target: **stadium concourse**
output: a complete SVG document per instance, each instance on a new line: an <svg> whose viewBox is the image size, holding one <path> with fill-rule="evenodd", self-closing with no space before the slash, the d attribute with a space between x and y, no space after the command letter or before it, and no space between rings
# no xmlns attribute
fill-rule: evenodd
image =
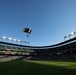
<svg viewBox="0 0 76 75"><path fill-rule="evenodd" d="M21 45L10 43L0 41L0 60L4 61L9 60L46 60L61 59L65 59L63 60L68 59L76 59L76 37L71 39L57 44L48 46L29 46Z"/></svg>

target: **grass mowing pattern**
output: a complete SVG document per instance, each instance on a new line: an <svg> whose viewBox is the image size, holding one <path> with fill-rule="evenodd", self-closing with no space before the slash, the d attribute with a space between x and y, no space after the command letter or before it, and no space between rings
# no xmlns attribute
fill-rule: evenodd
<svg viewBox="0 0 76 75"><path fill-rule="evenodd" d="M31 61L14 61L0 62L0 75L76 75L76 61L35 61L29 60Z"/></svg>

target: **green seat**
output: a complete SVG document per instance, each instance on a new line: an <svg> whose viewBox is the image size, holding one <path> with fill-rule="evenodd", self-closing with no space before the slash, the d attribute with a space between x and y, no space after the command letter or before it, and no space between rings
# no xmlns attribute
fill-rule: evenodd
<svg viewBox="0 0 76 75"><path fill-rule="evenodd" d="M17 47L17 50L19 51L23 50L19 47Z"/></svg>
<svg viewBox="0 0 76 75"><path fill-rule="evenodd" d="M26 50L26 48L22 48L22 50Z"/></svg>
<svg viewBox="0 0 76 75"><path fill-rule="evenodd" d="M7 49L11 49L11 46L6 46Z"/></svg>
<svg viewBox="0 0 76 75"><path fill-rule="evenodd" d="M21 49L25 52L31 52L31 50L27 48L23 48Z"/></svg>
<svg viewBox="0 0 76 75"><path fill-rule="evenodd" d="M18 49L16 47L12 46L12 49L14 50Z"/></svg>
<svg viewBox="0 0 76 75"><path fill-rule="evenodd" d="M0 45L0 49L5 49L5 45Z"/></svg>

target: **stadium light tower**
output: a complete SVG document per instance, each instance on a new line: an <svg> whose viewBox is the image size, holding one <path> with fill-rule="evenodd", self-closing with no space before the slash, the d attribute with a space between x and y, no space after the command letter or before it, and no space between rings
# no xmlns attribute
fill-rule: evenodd
<svg viewBox="0 0 76 75"><path fill-rule="evenodd" d="M9 41L10 39L13 43L13 38L8 38Z"/></svg>
<svg viewBox="0 0 76 75"><path fill-rule="evenodd" d="M3 36L0 38L6 39L8 37Z"/></svg>
<svg viewBox="0 0 76 75"><path fill-rule="evenodd" d="M69 37L73 35L71 34L68 35L69 39L71 38Z"/></svg>
<svg viewBox="0 0 76 75"><path fill-rule="evenodd" d="M20 40L16 40L19 42L22 44L22 41Z"/></svg>
<svg viewBox="0 0 76 75"><path fill-rule="evenodd" d="M74 36L76 37L76 32L74 32Z"/></svg>
<svg viewBox="0 0 76 75"><path fill-rule="evenodd" d="M11 43L15 42L18 43L16 42L23 44L24 42L24 44L28 43L29 45L29 42L24 41L16 39L10 38L5 37L7 36L2 36L1 39L3 39L8 40L13 42Z"/></svg>
<svg viewBox="0 0 76 75"><path fill-rule="evenodd" d="M0 38L8 40L9 39L5 36L3 36Z"/></svg>
<svg viewBox="0 0 76 75"><path fill-rule="evenodd" d="M66 37L68 36L64 36L64 40L66 40Z"/></svg>
<svg viewBox="0 0 76 75"><path fill-rule="evenodd" d="M13 39L13 41L17 43L19 41L17 39Z"/></svg>
<svg viewBox="0 0 76 75"><path fill-rule="evenodd" d="M18 40L14 39L12 40L16 42Z"/></svg>
<svg viewBox="0 0 76 75"><path fill-rule="evenodd" d="M70 36L74 35L74 37L76 33L74 32L72 32L71 31Z"/></svg>
<svg viewBox="0 0 76 75"><path fill-rule="evenodd" d="M69 37L70 40L70 36L74 35L76 38L76 32L71 32L69 35L65 36L64 37L64 41L65 39L65 38Z"/></svg>
<svg viewBox="0 0 76 75"><path fill-rule="evenodd" d="M21 40L18 40L18 42L21 42Z"/></svg>
<svg viewBox="0 0 76 75"><path fill-rule="evenodd" d="M71 32L71 35L75 34L73 33L75 32Z"/></svg>
<svg viewBox="0 0 76 75"><path fill-rule="evenodd" d="M64 41L68 36L67 34L65 37L64 35Z"/></svg>

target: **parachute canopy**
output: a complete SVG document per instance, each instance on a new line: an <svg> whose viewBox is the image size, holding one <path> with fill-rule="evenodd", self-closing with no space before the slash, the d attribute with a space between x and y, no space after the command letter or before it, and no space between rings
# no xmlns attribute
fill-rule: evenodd
<svg viewBox="0 0 76 75"><path fill-rule="evenodd" d="M32 30L29 28L25 28L24 27L23 32L30 34L31 34Z"/></svg>

